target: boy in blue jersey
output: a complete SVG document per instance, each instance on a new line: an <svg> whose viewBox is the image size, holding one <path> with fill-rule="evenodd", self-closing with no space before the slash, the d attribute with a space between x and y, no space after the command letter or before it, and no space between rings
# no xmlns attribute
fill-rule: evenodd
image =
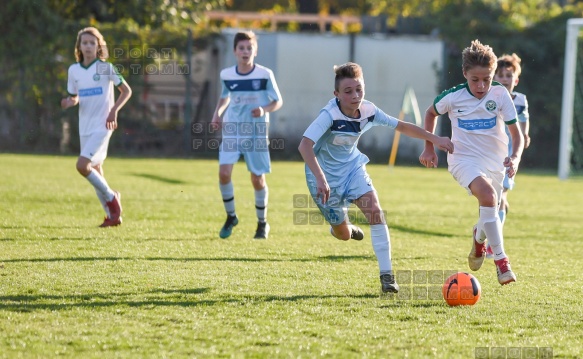
<svg viewBox="0 0 583 359"><path fill-rule="evenodd" d="M399 289L392 268L389 231L374 187L365 167L369 160L357 147L360 136L374 126L387 126L412 137L424 139L431 142L441 150L453 152L453 143L446 137L439 137L412 124L401 121L386 114L372 103L364 99L365 87L362 69L358 64L348 63L334 67L335 75L334 96L322 110L305 132L298 148L306 164L306 180L311 195L323 215L331 226L330 232L335 238L346 241L350 239L363 240L364 231L348 222L347 208L350 203L354 203L363 213L370 224L372 245L379 265L382 292L396 293Z"/></svg>
<svg viewBox="0 0 583 359"><path fill-rule="evenodd" d="M106 215L104 221L99 227L108 227L120 225L122 221L122 210L120 193L110 188L104 176L103 163L107 155L109 140L113 131L118 127L117 118L118 112L130 98L132 93L131 89L122 76L117 72L112 64L106 61L108 54L106 43L101 33L95 27L87 27L78 32L75 48L75 57L78 62L70 66L68 70L68 82L67 89L69 96L62 99L61 104L63 110L79 104L79 128L81 152L76 165L78 172L88 180L94 188ZM118 99L114 101L114 84L120 92Z"/></svg>
<svg viewBox="0 0 583 359"><path fill-rule="evenodd" d="M469 268L475 271L480 269L486 256L486 237L492 248L499 283L503 285L516 281L516 276L511 270L508 258L504 251L502 226L498 213L498 206L502 191L502 185L505 171L511 179L516 173L523 149L523 137L517 123L517 113L508 90L498 82L492 83L497 64L497 58L491 47L474 40L462 53L462 70L467 82L442 92L426 110L425 119L425 129L431 132L435 132L437 116L448 113L452 129L452 140L455 145L456 152L448 154L448 170L462 187L478 199L479 207L479 221L473 228L472 248L468 256ZM420 157L420 162L427 167L436 167L438 159L431 143L426 142L426 147ZM504 131L507 126L512 138L512 151L508 155L508 137Z"/></svg>
<svg viewBox="0 0 583 359"><path fill-rule="evenodd" d="M524 137L524 149L528 148L530 144L529 129L529 122L530 118L528 108L528 102L526 96L519 92L514 91L515 86L519 84L519 77L521 73L521 59L515 54L510 55L504 54L498 59L497 68L494 79L507 88L511 96L517 112L518 118L518 123ZM504 179L504 188L501 199L499 213L503 225L505 221L506 215L508 211L507 192L514 188L515 177L511 178L506 175ZM511 154L512 148L512 143L508 129L507 134L509 137L509 155Z"/></svg>
<svg viewBox="0 0 583 359"><path fill-rule="evenodd" d="M222 90L212 120L212 127L222 127L222 140L219 150L219 185L227 218L219 234L222 239L231 236L233 227L239 223L235 210L234 189L231 179L233 166L243 154L248 169L251 173L251 181L255 191L255 204L258 223L254 239L267 239L270 230L267 220L268 189L265 174L271 171L268 134L269 113L278 110L284 104L272 71L265 67L254 63L258 48L256 36L252 31L237 33L234 38L234 53L238 64L222 70L220 75Z"/></svg>
<svg viewBox="0 0 583 359"><path fill-rule="evenodd" d="M511 96L517 112L518 118L518 123L524 137L524 149L528 148L530 144L529 129L529 119L528 102L526 96L522 93L514 91L515 86L519 84L519 77L521 73L521 59L514 53L511 55L505 54L498 58L494 80L497 81L507 88ZM498 213L503 226L509 209L509 204L507 199L508 191L514 189L515 177L512 178L505 174L502 193ZM509 138L508 154L511 155L512 151L512 141L507 127L506 132ZM487 257L492 259L493 255L490 245L487 245Z"/></svg>

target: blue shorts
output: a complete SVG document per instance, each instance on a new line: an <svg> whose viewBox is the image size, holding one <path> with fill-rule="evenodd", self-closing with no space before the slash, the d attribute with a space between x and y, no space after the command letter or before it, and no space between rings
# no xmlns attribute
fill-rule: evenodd
<svg viewBox="0 0 583 359"><path fill-rule="evenodd" d="M228 164L234 164L238 162L239 158L243 155L249 171L250 172L258 176L271 172L271 166L269 148L269 140L266 138L225 138L221 143L219 150L219 165Z"/></svg>
<svg viewBox="0 0 583 359"><path fill-rule="evenodd" d="M515 179L516 175L514 177L510 178L509 179L508 174L505 173L504 179L503 182L503 186L505 190L512 190L514 187L515 183Z"/></svg>
<svg viewBox="0 0 583 359"><path fill-rule="evenodd" d="M306 180L309 191L314 201L327 222L333 225L338 225L346 220L348 208L353 201L361 197L368 192L375 191L372 181L366 170L364 165L352 174L350 178L343 182L341 186L330 189L330 197L326 203L322 204L321 199L317 197L317 184L315 176L309 172L306 173Z"/></svg>

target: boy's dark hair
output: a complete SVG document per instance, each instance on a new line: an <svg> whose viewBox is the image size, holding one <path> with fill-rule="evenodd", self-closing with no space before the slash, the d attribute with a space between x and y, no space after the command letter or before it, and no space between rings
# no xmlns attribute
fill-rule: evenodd
<svg viewBox="0 0 583 359"><path fill-rule="evenodd" d="M234 49L236 49L237 45L240 41L243 41L248 40L256 45L257 45L257 37L253 31L242 31L244 32L239 32L235 35L234 40Z"/></svg>
<svg viewBox="0 0 583 359"><path fill-rule="evenodd" d="M472 41L470 46L464 49L462 53L462 69L464 73L476 66L485 67L495 71L496 66L497 58L492 48L488 45L484 45L477 39Z"/></svg>
<svg viewBox="0 0 583 359"><path fill-rule="evenodd" d="M511 68L516 77L519 77L521 73L521 58L514 53L511 55L507 54L503 54L499 59L498 57L497 66L497 71L506 68Z"/></svg>
<svg viewBox="0 0 583 359"><path fill-rule="evenodd" d="M335 78L335 90L338 91L339 89L339 84L342 79L348 78L355 79L359 78L363 79L363 72L361 66L353 62L349 62L341 65L334 65L334 71L336 75Z"/></svg>

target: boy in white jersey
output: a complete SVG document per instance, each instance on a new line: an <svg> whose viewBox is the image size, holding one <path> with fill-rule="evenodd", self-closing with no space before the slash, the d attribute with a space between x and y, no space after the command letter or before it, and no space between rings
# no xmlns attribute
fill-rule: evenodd
<svg viewBox="0 0 583 359"><path fill-rule="evenodd" d="M486 253L486 237L492 248L499 283L504 285L517 280L510 267L509 261L504 251L502 227L497 211L501 194L505 168L510 179L516 174L523 149L523 139L520 129L516 123L517 113L507 88L496 82L492 84L497 59L491 47L474 40L462 53L462 70L467 82L442 92L427 110L425 116L425 129L435 132L437 116L447 113L451 121L452 133L452 140L455 145L455 153L448 154L448 170L462 187L466 188L470 194L476 197L479 203L479 219L473 230L472 248L468 256L469 268L476 271L482 266ZM431 144L426 142L426 147L420 157L420 162L427 167L437 167L438 159ZM512 138L512 154L508 154L508 137L505 132L506 125Z"/></svg>
<svg viewBox="0 0 583 359"><path fill-rule="evenodd" d="M379 265L382 292L396 293L399 289L392 268L389 231L374 187L365 167L369 161L368 157L360 152L357 147L360 136L374 126L387 126L412 137L424 139L433 143L441 150L453 152L453 143L446 137L439 137L412 124L401 121L386 114L372 103L364 99L365 87L362 69L358 64L348 63L334 67L335 74L334 97L320 112L318 116L305 132L298 148L306 164L306 180L312 198L331 227L330 232L335 238L346 241L350 239L363 240L364 231L348 222L347 209L350 203L356 204L364 214L370 225L372 245Z"/></svg>
<svg viewBox="0 0 583 359"><path fill-rule="evenodd" d="M69 67L67 89L69 96L61 100L61 107L65 109L79 104L79 128L81 152L76 165L78 172L88 180L94 187L98 197L106 214L105 218L100 227L116 226L122 223L121 195L110 188L104 176L103 163L107 155L108 144L112 133L117 127L117 113L130 98L132 91L121 75L119 75L111 63L105 61L108 57L108 52L105 40L100 32L94 27L87 27L78 32L75 48L75 55L77 62ZM120 96L114 102L114 85L120 90Z"/></svg>
<svg viewBox="0 0 583 359"><path fill-rule="evenodd" d="M268 189L265 174L271 171L268 134L269 113L278 110L284 104L272 71L265 67L254 63L258 48L257 39L252 31L236 33L234 40L234 52L238 64L222 70L220 75L222 90L213 117L211 125L216 128L222 125L222 140L219 150L219 185L227 218L219 234L222 239L231 236L233 227L238 224L238 218L235 211L234 190L231 178L233 167L242 154L244 156L255 192L255 204L258 223L254 239L267 239L270 230L267 220Z"/></svg>

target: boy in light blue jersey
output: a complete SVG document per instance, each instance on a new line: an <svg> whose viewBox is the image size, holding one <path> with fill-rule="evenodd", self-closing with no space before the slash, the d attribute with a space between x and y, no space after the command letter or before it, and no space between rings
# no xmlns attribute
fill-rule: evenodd
<svg viewBox="0 0 583 359"><path fill-rule="evenodd" d="M502 186L505 171L511 179L516 173L523 149L523 138L516 119L517 113L509 93L499 82L492 83L496 67L497 58L491 47L474 40L462 53L462 70L467 82L442 92L427 109L425 115L425 129L435 132L437 116L447 114L451 122L452 138L456 151L448 155L448 170L460 185L478 200L479 208L479 221L473 228L472 248L468 256L468 262L470 269L475 271L480 269L486 256L486 237L492 248L499 283L503 285L516 281L516 277L510 267L509 260L504 250L502 225L497 212L502 190ZM431 144L426 141L426 147L420 157L420 162L427 167L435 167L437 163L437 156ZM507 126L512 138L512 151L508 155L508 137L504 131Z"/></svg>
<svg viewBox="0 0 583 359"><path fill-rule="evenodd" d="M361 135L375 126L387 126L412 137L424 139L433 143L441 150L453 152L453 143L446 137L439 137L412 124L401 121L386 114L372 103L364 99L365 87L362 69L358 64L350 63L334 67L335 77L334 98L332 98L305 132L298 148L306 164L306 180L311 196L326 220L331 226L330 232L336 238L345 241L351 239L361 240L365 237L362 229L351 224L347 217L347 209L351 202L358 206L370 224L372 245L379 265L382 292L396 293L399 289L392 268L389 231L374 187L365 167L369 161L368 157L359 151L357 145Z"/></svg>
<svg viewBox="0 0 583 359"><path fill-rule="evenodd" d="M524 137L524 149L528 148L530 144L529 129L529 122L530 118L528 108L528 102L526 96L519 92L514 91L515 86L519 84L519 77L521 73L521 59L515 54L510 55L504 54L498 59L497 68L494 79L506 87L511 96L517 112L518 118L518 123ZM505 175L504 182L504 189L502 194L500 203L499 214L502 224L504 224L507 212L509 207L507 199L507 193L514 188L515 181L515 177L511 178ZM512 152L512 142L510 134L507 128L507 134L509 137L509 148L508 146L509 156Z"/></svg>
<svg viewBox="0 0 583 359"><path fill-rule="evenodd" d="M524 138L524 149L528 148L530 144L529 129L529 122L530 118L528 108L528 102L526 96L522 93L514 91L515 86L519 84L519 77L521 73L521 59L514 53L511 55L505 54L498 58L494 79L506 87L512 98L518 117L518 123ZM502 225L504 225L507 214L509 210L509 205L507 197L509 191L513 189L515 184L515 177L509 177L506 172L503 182L503 189L500 200L498 212ZM507 126L506 131L509 139L508 148L508 155L512 155L512 141L510 133ZM487 258L493 258L493 252L491 247L488 243L487 250Z"/></svg>
<svg viewBox="0 0 583 359"><path fill-rule="evenodd" d="M278 110L283 104L281 95L271 70L254 62L257 52L257 39L252 31L236 33L234 40L234 53L237 59L237 65L222 70L220 75L222 90L212 120L212 127L222 127L222 140L219 150L219 185L227 218L219 234L222 239L231 236L233 227L238 224L238 218L235 211L234 190L231 178L233 167L242 154L251 173L251 181L255 191L255 204L258 223L254 239L267 239L270 230L267 220L268 189L265 174L271 172L268 133L269 113Z"/></svg>

